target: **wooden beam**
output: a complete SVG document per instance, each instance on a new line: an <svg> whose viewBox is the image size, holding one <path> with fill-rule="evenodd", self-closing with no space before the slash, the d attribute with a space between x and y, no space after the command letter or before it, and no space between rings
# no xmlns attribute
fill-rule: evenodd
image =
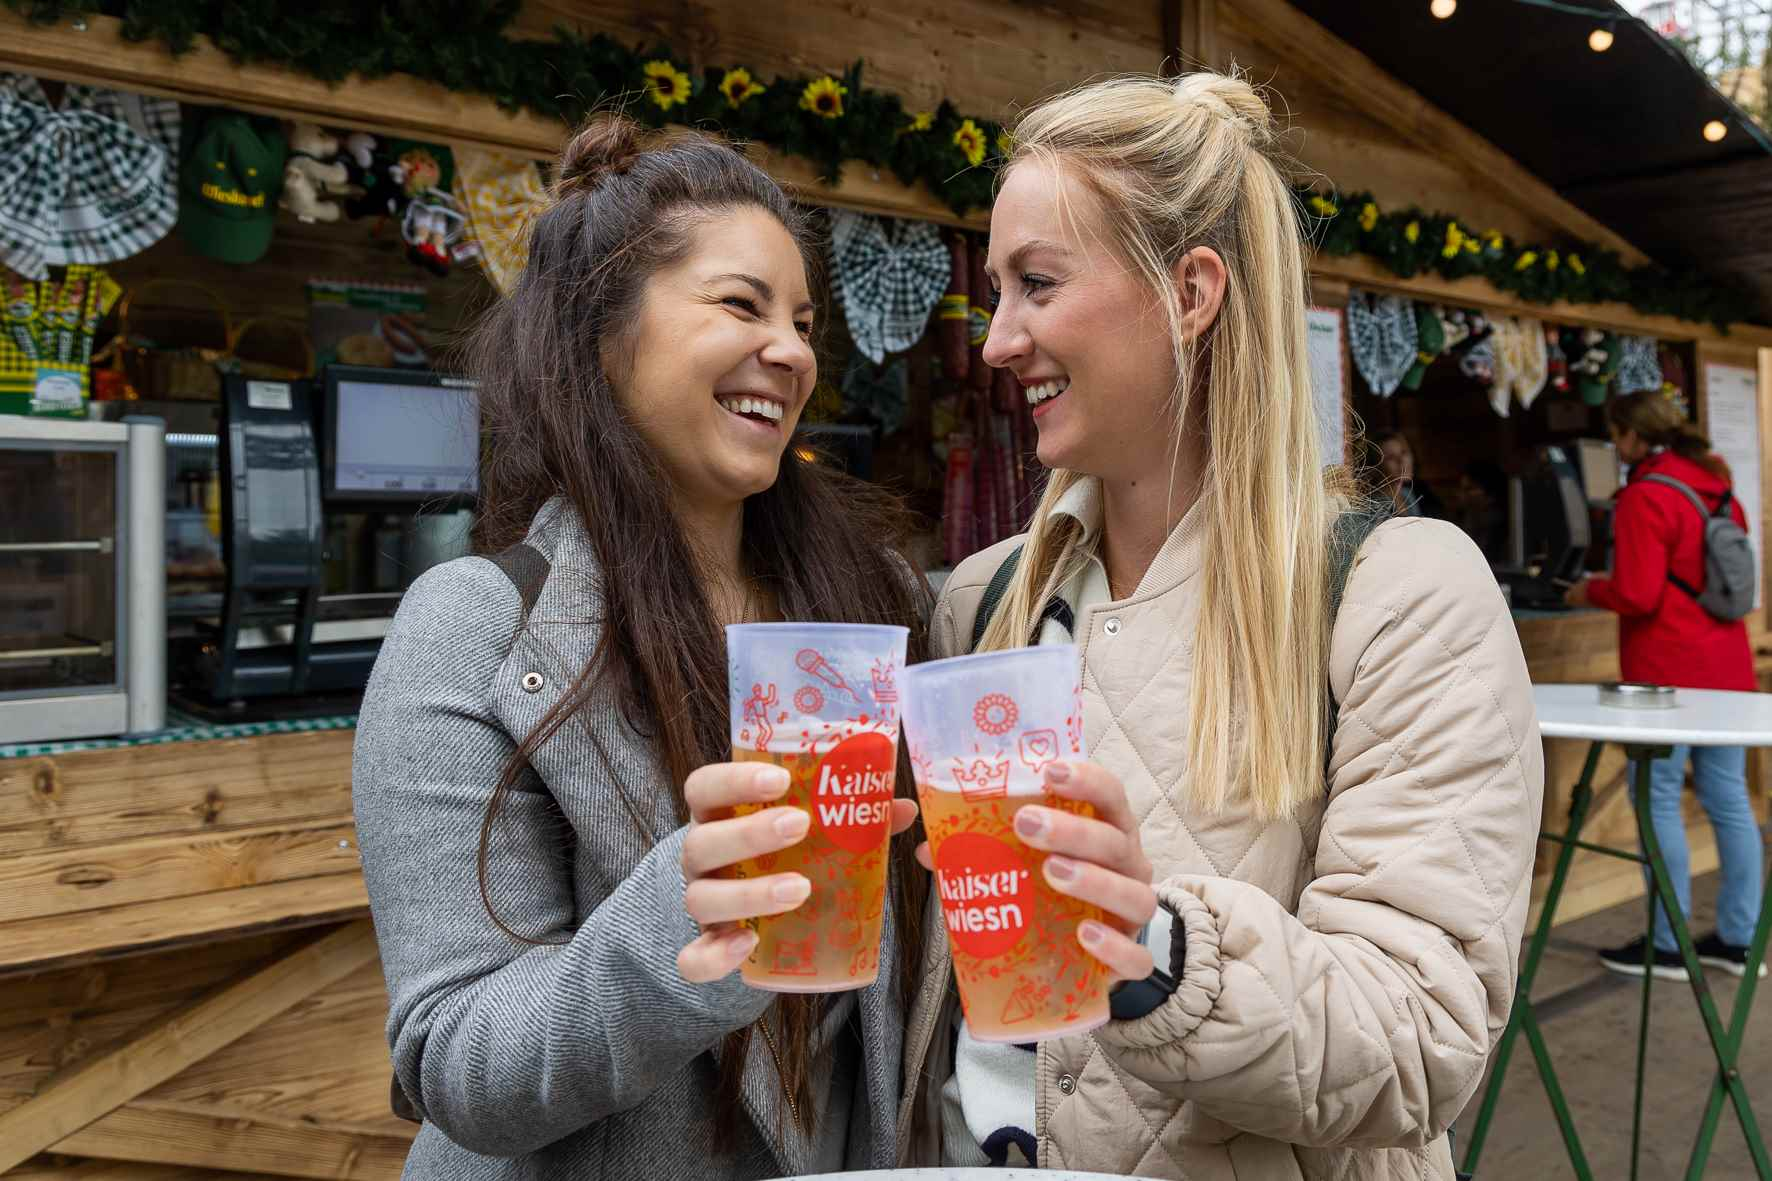
<svg viewBox="0 0 1772 1181"><path fill-rule="evenodd" d="M221 831L254 824L348 818L351 814L350 788L352 729L67 752L50 756L0 760L0 857L114 843L149 836Z"/></svg>
<svg viewBox="0 0 1772 1181"><path fill-rule="evenodd" d="M1359 95L1361 110L1425 152L1458 165L1477 183L1578 238L1594 241L1618 252L1628 264L1639 265L1649 260L1645 254L1617 233L1580 209L1502 150L1443 111L1285 0L1235 0L1235 7L1259 40L1276 51L1282 61Z"/></svg>
<svg viewBox="0 0 1772 1181"><path fill-rule="evenodd" d="M154 837L94 848L48 851L0 860L0 923L98 910L126 904L207 894L233 887L354 872L360 868L353 824L347 818L331 818L317 822L263 825L221 833Z"/></svg>
<svg viewBox="0 0 1772 1181"><path fill-rule="evenodd" d="M398 1181L412 1142L402 1137L367 1135L149 1108L128 1103L59 1142L54 1150L74 1155L200 1168L241 1170L278 1176L340 1179L347 1181Z"/></svg>
<svg viewBox="0 0 1772 1181"><path fill-rule="evenodd" d="M73 966L101 959L142 954L226 936L230 938L357 918L367 914L368 898L360 871L220 890L208 894L170 898L81 913L76 923L59 914L0 925L0 977Z"/></svg>
<svg viewBox="0 0 1772 1181"><path fill-rule="evenodd" d="M503 112L490 98L457 92L403 74L374 80L355 77L334 86L289 69L269 64L238 65L208 39L199 37L191 51L175 59L156 44L126 42L118 19L94 15L82 16L83 32L68 24L35 25L9 10L0 10L0 68L66 81L89 83L175 98L188 103L225 105L260 114L364 129L373 132L550 159L559 153L568 131L563 123L528 112ZM806 202L949 224L982 225L982 215L962 220L924 188L903 186L893 177L852 162L837 186L825 185L812 163L754 147L752 154L772 176Z"/></svg>
<svg viewBox="0 0 1772 1181"><path fill-rule="evenodd" d="M122 1046L50 1079L29 1102L0 1115L0 1173L51 1147L372 960L378 954L371 923L359 920L328 934L234 984L222 988L160 1020ZM75 1152L79 1155L114 1155L106 1152Z"/></svg>
<svg viewBox="0 0 1772 1181"><path fill-rule="evenodd" d="M1160 13L1165 58L1164 74L1172 75L1197 70L1219 70L1221 61L1217 32L1217 0L1161 0Z"/></svg>
<svg viewBox="0 0 1772 1181"><path fill-rule="evenodd" d="M194 1171L188 1168L99 1160L82 1160L44 1155L37 1157L6 1174L6 1181L271 1181L271 1174L250 1174L232 1171Z"/></svg>
<svg viewBox="0 0 1772 1181"><path fill-rule="evenodd" d="M1694 323L1665 316L1644 315L1624 304L1528 303L1503 292L1479 276L1449 281L1429 272L1405 279L1391 273L1375 260L1364 256L1332 256L1317 254L1311 261L1311 275L1365 289L1398 293L1424 299L1574 325L1591 326L1671 340L1725 341L1744 345L1772 345L1772 329L1751 325L1733 325L1726 336L1711 325Z"/></svg>

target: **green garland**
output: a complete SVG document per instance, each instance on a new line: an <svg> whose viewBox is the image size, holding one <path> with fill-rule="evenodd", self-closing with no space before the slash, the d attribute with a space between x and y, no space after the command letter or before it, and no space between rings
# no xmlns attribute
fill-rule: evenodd
<svg viewBox="0 0 1772 1181"><path fill-rule="evenodd" d="M802 74L752 79L749 70L711 68L694 77L667 44L633 49L601 34L587 38L558 27L551 39L519 40L506 36L521 0L470 0L443 6L396 0L377 3L319 0L297 5L275 0L6 0L5 6L41 24L99 12L121 18L123 35L132 42L159 41L176 56L192 49L198 36L207 36L237 63L271 62L334 83L356 74L371 79L401 72L439 84L452 91L484 94L508 110L526 109L572 126L619 96L627 113L647 125L686 124L721 132L811 160L835 183L846 160L890 170L903 184L924 183L959 215L988 206L992 198L992 171L986 164L1000 149L1002 128L996 121L962 115L945 101L932 112L908 112L897 95L863 86L860 61L839 76Z"/></svg>
<svg viewBox="0 0 1772 1181"><path fill-rule="evenodd" d="M271 62L330 82L402 73L491 98L506 110L526 109L572 126L619 96L629 114L648 125L687 124L762 143L813 162L834 182L847 160L889 170L906 185L922 182L960 216L991 204L994 169L1007 141L998 121L964 116L945 100L932 112L909 112L897 95L865 87L859 60L841 75L783 74L765 83L742 67L710 68L693 77L667 44L633 49L601 34L587 38L562 27L549 39L517 40L506 35L522 0L468 0L444 7L407 0L313 0L300 6L272 0L5 0L4 5L36 22L53 23L97 11L121 18L124 37L134 41L158 41L178 56L205 35L238 63ZM1404 279L1428 271L1451 280L1476 275L1529 302L1625 302L1640 312L1724 326L1753 318L1759 309L1752 293L1701 276L1654 266L1626 267L1615 253L1591 244L1527 245L1469 226L1448 215L1411 209L1384 211L1363 191L1334 199L1300 189L1307 228L1321 251L1331 255L1367 254Z"/></svg>
<svg viewBox="0 0 1772 1181"><path fill-rule="evenodd" d="M1451 280L1479 275L1497 288L1532 303L1626 303L1640 313L1669 316L1692 322L1710 322L1725 332L1729 324L1751 320L1759 309L1753 293L1733 284L1720 284L1693 271L1677 272L1655 265L1627 267L1617 253L1587 242L1565 241L1555 246L1519 243L1495 230L1483 231L1444 213L1425 213L1417 208L1383 211L1372 194L1363 191L1329 197L1309 189L1298 190L1307 230L1321 252L1332 256L1369 255L1402 279L1429 272Z"/></svg>

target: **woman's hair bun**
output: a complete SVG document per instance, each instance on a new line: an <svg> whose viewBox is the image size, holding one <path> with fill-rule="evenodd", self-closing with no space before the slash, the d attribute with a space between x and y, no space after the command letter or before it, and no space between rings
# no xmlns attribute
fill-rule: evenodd
<svg viewBox="0 0 1772 1181"><path fill-rule="evenodd" d="M592 117L571 138L562 152L557 174L557 189L562 192L593 189L609 177L626 173L644 150L644 134L642 128L632 119L617 114L605 114Z"/></svg>

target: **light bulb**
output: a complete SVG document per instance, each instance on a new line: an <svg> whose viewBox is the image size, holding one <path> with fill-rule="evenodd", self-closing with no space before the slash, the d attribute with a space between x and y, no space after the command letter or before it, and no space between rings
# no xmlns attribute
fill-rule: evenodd
<svg viewBox="0 0 1772 1181"><path fill-rule="evenodd" d="M1614 34L1609 28L1602 26L1594 29L1589 35L1588 42L1590 49L1597 53L1602 53L1610 49L1614 42Z"/></svg>
<svg viewBox="0 0 1772 1181"><path fill-rule="evenodd" d="M1457 6L1457 0L1431 0L1430 9L1431 14L1436 18L1444 20L1450 17L1455 13Z"/></svg>
<svg viewBox="0 0 1772 1181"><path fill-rule="evenodd" d="M1704 124L1703 135L1706 140L1713 143L1721 141L1727 135L1727 126L1723 121L1714 119Z"/></svg>

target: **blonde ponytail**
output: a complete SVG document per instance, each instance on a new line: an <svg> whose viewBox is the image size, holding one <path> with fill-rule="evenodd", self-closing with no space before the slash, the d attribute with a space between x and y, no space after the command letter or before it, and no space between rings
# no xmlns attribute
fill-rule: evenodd
<svg viewBox="0 0 1772 1181"><path fill-rule="evenodd" d="M1178 378L1172 397L1174 423L1205 422L1206 462L1200 486L1203 557L1187 735L1191 803L1211 812L1245 801L1260 817L1282 816L1321 792L1328 703L1326 679L1330 486L1323 476L1306 352L1307 267L1297 210L1279 158L1276 127L1261 95L1239 77L1203 72L1174 79L1127 75L1093 83L1036 105L1015 126L1009 168L1041 160L1090 194L1100 208L1095 231L1141 274L1169 316ZM1073 529L1053 529L1052 508L1079 475L1055 470L1035 512L1027 550L980 647L995 650L1029 643L1046 596L1081 564ZM1198 340L1185 340L1174 268L1189 250L1209 246L1223 258L1229 275L1222 307L1210 331Z"/></svg>

